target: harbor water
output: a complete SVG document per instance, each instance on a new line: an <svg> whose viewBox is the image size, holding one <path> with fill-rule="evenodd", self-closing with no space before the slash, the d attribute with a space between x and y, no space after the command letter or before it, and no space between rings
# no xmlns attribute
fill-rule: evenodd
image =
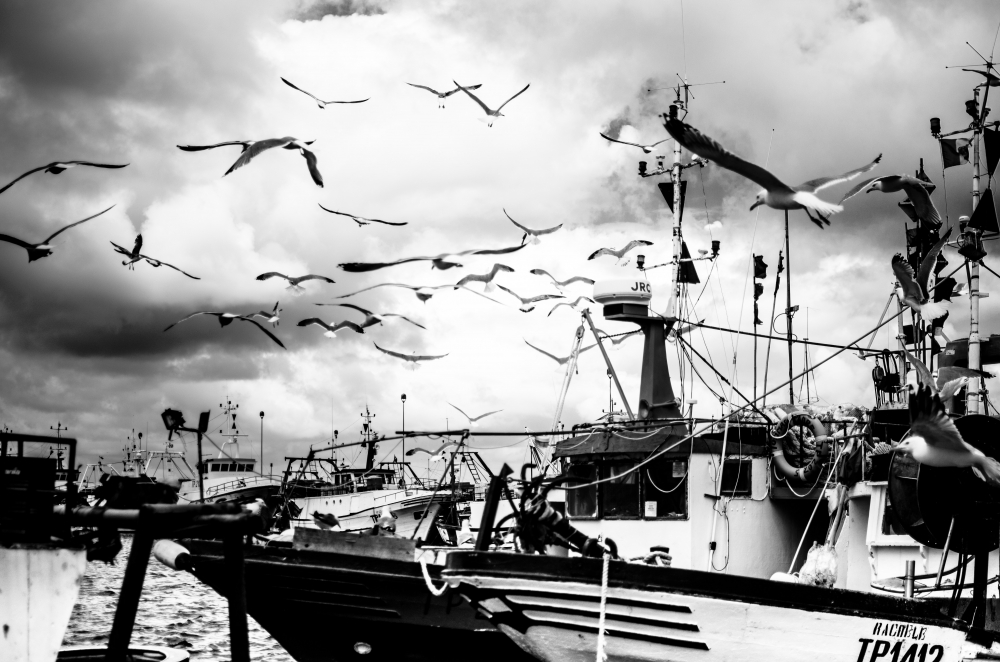
<svg viewBox="0 0 1000 662"><path fill-rule="evenodd" d="M228 613L227 601L187 572L174 571L150 558L132 638L133 644L167 646L187 650L196 662L224 662L230 660ZM63 645L104 645L108 642L132 540L130 535L122 534L123 548L112 565L101 562L90 562L81 583L79 598L73 610ZM293 662L293 660L273 638L250 617L249 634L251 658L271 662Z"/></svg>

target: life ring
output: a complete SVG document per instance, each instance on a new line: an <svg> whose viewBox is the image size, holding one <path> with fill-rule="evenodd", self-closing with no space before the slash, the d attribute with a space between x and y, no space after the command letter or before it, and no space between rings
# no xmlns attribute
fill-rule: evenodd
<svg viewBox="0 0 1000 662"><path fill-rule="evenodd" d="M825 462L829 454L829 436L826 428L821 421L814 417L804 413L793 413L788 416L784 417L779 424L786 423L786 433L779 436L771 435L775 442L775 448L772 454L774 466L785 479L808 483L814 480ZM799 468L793 467L787 459L784 446L783 439L793 425L809 427L814 435L818 447L816 453L807 466Z"/></svg>

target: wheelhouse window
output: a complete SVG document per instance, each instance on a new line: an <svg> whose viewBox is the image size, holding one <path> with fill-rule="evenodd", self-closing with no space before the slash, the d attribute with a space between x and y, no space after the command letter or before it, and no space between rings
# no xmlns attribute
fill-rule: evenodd
<svg viewBox="0 0 1000 662"><path fill-rule="evenodd" d="M638 471L629 471L634 468L636 462L629 460L622 461L611 461L602 463L601 477L611 479L603 485L603 516L611 518L622 517L636 517L640 515Z"/></svg>
<svg viewBox="0 0 1000 662"><path fill-rule="evenodd" d="M752 459L728 459L724 461L724 465L720 488L721 495L728 497L751 497L751 475Z"/></svg>
<svg viewBox="0 0 1000 662"><path fill-rule="evenodd" d="M637 468L636 464L643 458L626 458L565 459L564 471L576 480L566 485L585 484L599 478L606 481L583 489L566 491L566 507L568 516L578 518L641 519L685 519L688 515L688 457L677 457L661 458Z"/></svg>
<svg viewBox="0 0 1000 662"><path fill-rule="evenodd" d="M566 491L566 506L569 515L575 517L598 517L598 486L594 485L585 488ZM568 466L568 474L579 480L571 482L568 486L593 482L598 479L598 465L590 463L573 463Z"/></svg>
<svg viewBox="0 0 1000 662"><path fill-rule="evenodd" d="M643 486L643 518L650 519L669 517L677 518L687 516L687 493L686 484L689 464L687 459L659 458L640 469Z"/></svg>

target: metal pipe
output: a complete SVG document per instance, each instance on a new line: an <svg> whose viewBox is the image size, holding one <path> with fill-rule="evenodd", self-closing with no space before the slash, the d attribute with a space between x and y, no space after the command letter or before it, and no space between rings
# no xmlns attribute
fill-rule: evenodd
<svg viewBox="0 0 1000 662"><path fill-rule="evenodd" d="M199 490L200 502L204 502L204 482L206 473L204 463L202 452L202 432L198 431L197 434L197 451L198 455L197 468L199 472Z"/></svg>
<svg viewBox="0 0 1000 662"><path fill-rule="evenodd" d="M244 560L243 535L228 535L224 540L224 556L228 574L228 585L227 596L228 602L231 655L232 662L250 662L245 583L244 578Z"/></svg>
<svg viewBox="0 0 1000 662"><path fill-rule="evenodd" d="M105 658L106 662L125 662L141 596L144 579L153 544L153 536L147 532L137 531L134 536L121 588Z"/></svg>
<svg viewBox="0 0 1000 662"><path fill-rule="evenodd" d="M912 599L914 595L915 560L907 560L905 564L904 591L904 597L908 599Z"/></svg>
<svg viewBox="0 0 1000 662"><path fill-rule="evenodd" d="M788 347L789 404L794 404L793 369L793 333L792 329L793 321L791 305L791 274L789 232L788 209L784 213L785 235L785 257L786 279L786 332Z"/></svg>
<svg viewBox="0 0 1000 662"><path fill-rule="evenodd" d="M940 587L950 547L955 522L955 518L953 516L951 520L946 538L945 544L943 548L935 583L935 588Z"/></svg>
<svg viewBox="0 0 1000 662"><path fill-rule="evenodd" d="M505 462L498 475L491 478L485 499L484 510L479 525L479 530L475 546L476 551L487 551L490 544L499 501L506 486L507 477L514 472Z"/></svg>
<svg viewBox="0 0 1000 662"><path fill-rule="evenodd" d="M979 279L979 266L978 261L970 261L969 291L970 311L970 328L968 343L968 368L978 371L981 367L981 355L979 327L979 300L980 296ZM979 187L980 173L980 149L979 140L982 129L978 121L974 119L973 148L973 209L977 207L980 197ZM967 391L966 414L980 414L980 379L969 380ZM974 91L974 100L978 103L979 91L978 86Z"/></svg>
<svg viewBox="0 0 1000 662"><path fill-rule="evenodd" d="M634 416L619 380L616 372L604 347L600 336L593 322L589 309L585 309L583 315L596 339L598 348L599 348L618 391L624 407L630 420L636 420Z"/></svg>

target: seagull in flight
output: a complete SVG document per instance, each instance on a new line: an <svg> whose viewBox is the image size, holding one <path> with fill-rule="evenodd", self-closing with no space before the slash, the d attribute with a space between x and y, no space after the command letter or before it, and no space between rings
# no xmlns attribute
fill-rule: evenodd
<svg viewBox="0 0 1000 662"><path fill-rule="evenodd" d="M494 111L487 106L476 96L469 91L471 89L462 86L455 81L452 82L476 102L483 110L486 114L485 120L487 125L491 127L496 119L505 116L499 111L505 106L518 96L527 90L530 86L530 83L502 104Z"/></svg>
<svg viewBox="0 0 1000 662"><path fill-rule="evenodd" d="M500 271L507 272L514 272L514 269L506 265L495 263L489 273L483 274L471 274L466 276L459 280L455 287L456 289L465 286L471 282L484 282L484 292L488 293L494 291L496 286L493 281Z"/></svg>
<svg viewBox="0 0 1000 662"><path fill-rule="evenodd" d="M354 292L336 297L334 298L347 298L374 289L382 287L397 287L411 290L421 302L425 303L435 295L440 290L446 290L461 289L472 293L491 301L495 303L500 303L495 300L467 287L448 284L433 286L416 286L400 283L380 283Z"/></svg>
<svg viewBox="0 0 1000 662"><path fill-rule="evenodd" d="M563 281L558 280L548 272L539 268L530 270L530 274L549 277L555 286L561 293L565 287L574 282L581 282L588 285L594 285L595 280L580 276L575 276Z"/></svg>
<svg viewBox="0 0 1000 662"><path fill-rule="evenodd" d="M942 403L947 403L973 378L978 379L982 377L992 377L993 375L980 370L974 370L957 366L949 366L939 369L937 379L934 379L931 372L923 362L904 349L904 354L908 362L914 367L918 386L922 385L927 387L940 396Z"/></svg>
<svg viewBox="0 0 1000 662"><path fill-rule="evenodd" d="M985 81L980 86L1000 87L1000 77L987 70L983 70L963 68L963 71L978 73L985 77Z"/></svg>
<svg viewBox="0 0 1000 662"><path fill-rule="evenodd" d="M904 191L913 205L913 211L920 219L936 227L941 226L941 217L932 200L924 182L914 177L905 175L890 175L867 180L857 185L845 194L841 202L842 203L863 190L867 193L877 190L887 193L891 192Z"/></svg>
<svg viewBox="0 0 1000 662"><path fill-rule="evenodd" d="M322 513L315 511L312 514L313 519L320 529L327 530L340 529L341 525L339 520L333 513Z"/></svg>
<svg viewBox="0 0 1000 662"><path fill-rule="evenodd" d="M265 320L265 322L271 323L273 328L279 324L279 313L283 310L278 307L280 302L276 302L274 308L270 311L262 310L252 313L247 314L246 317L252 318L255 317L260 317Z"/></svg>
<svg viewBox="0 0 1000 662"><path fill-rule="evenodd" d="M593 252L587 259L592 260L603 255L611 255L617 257L619 262L626 253L639 246L648 246L653 245L653 242L644 240L632 240L623 248L618 250L607 248L601 248Z"/></svg>
<svg viewBox="0 0 1000 662"><path fill-rule="evenodd" d="M602 329L596 329L601 335L601 341L610 341L615 346L619 345L630 338L642 335L643 331L638 330L618 336L612 336Z"/></svg>
<svg viewBox="0 0 1000 662"><path fill-rule="evenodd" d="M446 442L436 449L430 450L419 447L414 448L406 451L405 456L412 456L418 453L425 453L431 456L430 460L435 462L445 460L446 458L446 452L450 449L460 447L460 442Z"/></svg>
<svg viewBox="0 0 1000 662"><path fill-rule="evenodd" d="M175 326L194 317L201 315L217 316L221 327L229 326L233 321L237 320L251 323L258 328L276 343L284 349L286 349L282 342L273 334L251 317L233 313L210 311L198 311L187 316L171 324L163 330L168 331Z"/></svg>
<svg viewBox="0 0 1000 662"><path fill-rule="evenodd" d="M208 145L177 145L177 147L183 151L192 152L203 151L220 147L233 146L237 145L241 146L241 153L246 151L256 141L248 140L238 140L234 141L229 141ZM310 144L313 142L311 141L305 144Z"/></svg>
<svg viewBox="0 0 1000 662"><path fill-rule="evenodd" d="M412 363L415 368L420 363L418 362L440 359L448 356L448 354L440 355L421 355L411 354L409 355L385 349L377 345L377 343L373 343L378 350L386 354L403 360Z"/></svg>
<svg viewBox="0 0 1000 662"><path fill-rule="evenodd" d="M897 452L911 455L918 463L939 467L970 467L976 476L993 487L1000 487L1000 463L965 442L951 418L946 413L940 395L929 385L921 383L915 391L911 391L909 397L909 408L911 420L910 435L895 448Z"/></svg>
<svg viewBox="0 0 1000 662"><path fill-rule="evenodd" d="M440 92L430 87L422 85L410 83L405 84L421 89L426 90L435 95L436 95L439 100L438 108L441 109L445 108L444 101L446 98L458 92L462 88L458 87L448 92ZM465 90L473 90L481 88L481 84L471 86L467 86Z"/></svg>
<svg viewBox="0 0 1000 662"><path fill-rule="evenodd" d="M671 138L667 138L648 145L644 145L612 138L602 132L600 135L605 139L610 142L633 146L641 149L644 154L650 154L657 145L667 142Z"/></svg>
<svg viewBox="0 0 1000 662"><path fill-rule="evenodd" d="M133 271L135 263L145 260L149 264L154 267L167 266L179 272L188 277L197 280L201 279L188 273L174 265L150 257L140 253L141 248L143 244L142 235L138 234L135 240L133 249L130 251L119 245L110 241L116 252L129 258L121 263Z"/></svg>
<svg viewBox="0 0 1000 662"><path fill-rule="evenodd" d="M524 232L522 239L522 245L526 242L532 244L536 244L540 243L540 236L552 233L560 229L563 225L562 223L556 226L550 228L538 230L534 230L520 224L508 215L504 207L503 211L510 221L517 227Z"/></svg>
<svg viewBox="0 0 1000 662"><path fill-rule="evenodd" d="M315 274L308 274L297 277L291 277L278 272L267 272L257 276L255 280L262 281L267 280L271 278L276 277L286 280L289 284L286 289L293 289L297 291L305 290L299 283L311 280L319 280L327 283L334 284L334 280L327 277Z"/></svg>
<svg viewBox="0 0 1000 662"><path fill-rule="evenodd" d="M592 299L585 296L580 296L572 302L559 302L552 307L547 316L551 316L556 309L562 306L572 307L575 311L577 306L581 304L581 302L588 302L592 304L597 303Z"/></svg>
<svg viewBox="0 0 1000 662"><path fill-rule="evenodd" d="M488 249L468 250L456 253L444 253L434 256L421 256L401 259L391 262L374 262L368 263L362 262L344 263L337 266L341 269L348 272L365 272L377 270L401 264L419 261L430 261L433 269L444 270L464 265L454 261L459 257L469 255L493 255L514 253L525 247L521 245L499 249Z"/></svg>
<svg viewBox="0 0 1000 662"><path fill-rule="evenodd" d="M391 317L399 318L422 329L426 330L426 327L402 315L393 313L384 313L376 314L371 311L350 303L316 303L317 306L336 306L349 308L360 312L365 315L365 320L360 324L360 328L364 329L379 324L383 324L384 318Z"/></svg>
<svg viewBox="0 0 1000 662"><path fill-rule="evenodd" d="M378 223L393 226L403 226L408 224L408 222L392 222L378 219L362 217L347 213L332 210L325 207L321 204L319 204L320 208L329 213L348 217L357 223L359 227L367 225L371 223Z"/></svg>
<svg viewBox="0 0 1000 662"><path fill-rule="evenodd" d="M309 318L298 321L297 326L319 325L326 330L324 336L331 338L336 338L336 331L346 328L361 334L365 333L362 327L355 323L350 321L343 321L332 324L326 322L319 318Z"/></svg>
<svg viewBox="0 0 1000 662"><path fill-rule="evenodd" d="M450 403L446 403L448 404L458 411L468 420L470 427L475 427L478 421L493 414L500 412L504 410L497 410L493 411L474 417L470 416L458 407Z"/></svg>
<svg viewBox="0 0 1000 662"><path fill-rule="evenodd" d="M0 241L8 242L26 249L29 263L48 256L53 253L53 247L50 242L58 235L67 230L99 216L110 210L114 205L98 213L63 227L58 230L39 243L33 244L5 234L0 234Z"/></svg>
<svg viewBox="0 0 1000 662"><path fill-rule="evenodd" d="M902 255L897 253L892 259L892 268L902 291L901 300L924 319L929 321L941 317L947 313L947 308L943 303L931 301L928 292L928 281L940 253L950 236L952 228L949 228L923 259L920 265L919 272L915 274L911 265Z"/></svg>
<svg viewBox="0 0 1000 662"><path fill-rule="evenodd" d="M498 285L499 288L518 299L520 303L520 310L523 312L529 312L535 308L529 305L545 300L566 298L560 294L545 294L529 297L523 297L502 285Z"/></svg>
<svg viewBox="0 0 1000 662"><path fill-rule="evenodd" d="M828 217L843 210L842 206L822 200L815 194L820 190L836 184L851 180L875 167L881 161L881 154L869 164L838 176L814 179L794 187L786 185L766 169L744 160L728 151L713 139L677 119L667 118L664 123L668 132L679 144L698 156L712 161L725 168L743 176L763 187L750 210L762 205L781 210L804 209L812 222L822 228L829 223Z"/></svg>
<svg viewBox="0 0 1000 662"><path fill-rule="evenodd" d="M338 101L334 100L326 101L320 99L311 93L306 91L303 89L298 87L286 79L281 76L281 80L290 87L307 95L315 100L320 109L324 109L329 104L355 104L367 101L369 98L360 100L342 101Z"/></svg>
<svg viewBox="0 0 1000 662"><path fill-rule="evenodd" d="M240 156L223 176L227 175L248 164L257 156L267 150L278 147L289 150L297 150L305 158L308 169L315 184L322 188L324 184L322 176L318 169L317 159L315 153L308 149L307 145L311 145L313 141L302 141L293 137L266 139L253 142L242 152Z"/></svg>
<svg viewBox="0 0 1000 662"><path fill-rule="evenodd" d="M61 173L68 169L78 166L84 166L111 169L118 169L126 167L129 163L123 164L106 164L83 161L66 161L62 162L54 162L34 168L22 174L6 185L0 188L0 195L20 180L36 172L43 171L47 173L56 175Z"/></svg>
<svg viewBox="0 0 1000 662"><path fill-rule="evenodd" d="M530 347L550 358L555 361L560 366L564 365L572 358L572 354L561 358L554 355L533 345L525 339L525 343ZM591 344L579 350L578 355L596 346L596 344Z"/></svg>

